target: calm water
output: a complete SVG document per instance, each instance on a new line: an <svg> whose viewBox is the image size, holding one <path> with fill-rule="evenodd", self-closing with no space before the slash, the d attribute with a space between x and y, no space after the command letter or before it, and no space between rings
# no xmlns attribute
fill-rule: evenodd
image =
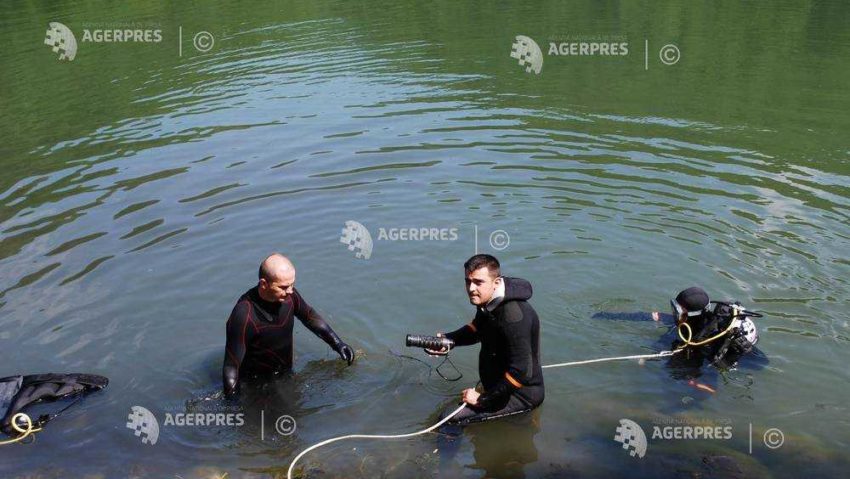
<svg viewBox="0 0 850 479"><path fill-rule="evenodd" d="M292 457L310 444L344 433L404 433L431 425L440 407L476 380L476 347L452 355L465 377L458 383L442 382L421 363L395 357L406 333L430 333L460 326L474 314L464 297L461 263L476 250L498 254L506 274L528 278L536 288L533 303L543 322L543 363L652 352L665 328L651 323L594 320L594 313L663 310L677 290L699 283L717 299L735 298L762 312L760 348L771 358L767 368L705 373L718 389L712 396L673 379L662 361L619 363L546 370L547 402L530 417L469 427L443 477L651 477L680 475L762 477L837 476L848 468L848 378L850 234L849 6L844 2L555 2L522 6L501 2L319 2L209 3L202 11L185 4L120 5L110 2L4 2L0 7L0 350L0 375L74 370L107 375L112 384L50 424L34 445L0 448L0 477L283 477ZM296 376L246 393L232 405L218 401L225 320L237 297L254 283L258 261L271 251L284 251L297 263L299 290L361 354L349 369L304 328L296 327ZM398 442L337 443L304 458L306 477L431 477L441 473L434 435ZM612 439L620 418L631 418L646 429L669 420L733 426L732 440L650 440L645 458L633 458ZM124 426L132 405L142 405L156 414L233 410L246 415L243 427L161 427L157 445L145 445ZM547 55L549 41L627 41L629 54L621 57ZM159 44L82 42L83 29L126 27L162 30ZM76 59L62 62L42 41L50 21L66 24L78 38ZM357 258L338 241L343 225L353 219L371 230L375 246L369 259ZM536 39L545 54L541 74L526 73L509 54L515 35ZM379 229L456 228L455 241L391 241L378 238ZM273 421L286 413L299 425L291 437L276 434ZM780 428L786 440L778 450L766 447L762 437L769 428ZM661 63L658 50L672 42L682 54L674 66ZM207 53L193 47L193 37L204 30L216 39Z"/></svg>

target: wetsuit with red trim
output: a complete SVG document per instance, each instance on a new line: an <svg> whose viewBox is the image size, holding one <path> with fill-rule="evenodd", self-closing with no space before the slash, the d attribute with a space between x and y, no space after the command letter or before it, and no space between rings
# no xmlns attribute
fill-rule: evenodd
<svg viewBox="0 0 850 479"><path fill-rule="evenodd" d="M226 325L227 337L223 368L223 383L225 395L231 395L237 390L240 378L251 376L270 374L291 370L293 362L293 328L295 317L350 363L353 359L353 353L348 345L343 342L317 312L307 303L296 289L281 302L271 302L262 300L256 286L241 296L232 311Z"/></svg>
<svg viewBox="0 0 850 479"><path fill-rule="evenodd" d="M505 278L505 297L491 312L486 308L479 308L473 322L445 335L455 342L455 346L465 346L481 342L479 357L479 374L484 391L479 398L477 406L469 406L452 419L452 423L470 423L528 411L540 405L544 399L544 387L539 350L539 320L535 311L527 301L532 295L532 288L528 281L518 278Z"/></svg>

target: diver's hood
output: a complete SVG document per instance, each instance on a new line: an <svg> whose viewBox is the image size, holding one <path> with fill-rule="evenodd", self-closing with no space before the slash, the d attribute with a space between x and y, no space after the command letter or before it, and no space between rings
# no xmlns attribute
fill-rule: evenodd
<svg viewBox="0 0 850 479"><path fill-rule="evenodd" d="M527 280L519 278L506 277L504 278L505 284L505 294L503 302L514 301L528 301L532 296L532 286Z"/></svg>

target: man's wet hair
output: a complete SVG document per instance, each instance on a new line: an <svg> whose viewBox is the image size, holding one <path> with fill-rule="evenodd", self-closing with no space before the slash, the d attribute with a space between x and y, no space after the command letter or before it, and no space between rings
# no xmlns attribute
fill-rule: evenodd
<svg viewBox="0 0 850 479"><path fill-rule="evenodd" d="M464 264L465 273L468 274L485 267L487 268L492 279L501 276L499 261L494 256L487 254L477 254L468 259Z"/></svg>

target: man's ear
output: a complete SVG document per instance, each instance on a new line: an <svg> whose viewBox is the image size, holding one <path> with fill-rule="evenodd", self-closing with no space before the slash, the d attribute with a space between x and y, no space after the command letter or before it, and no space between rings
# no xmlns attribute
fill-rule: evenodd
<svg viewBox="0 0 850 479"><path fill-rule="evenodd" d="M494 281L496 286L500 286L504 281L504 279L502 276L498 276Z"/></svg>
<svg viewBox="0 0 850 479"><path fill-rule="evenodd" d="M260 280L259 278L258 286L263 289L268 289L268 283L266 279L262 278Z"/></svg>

